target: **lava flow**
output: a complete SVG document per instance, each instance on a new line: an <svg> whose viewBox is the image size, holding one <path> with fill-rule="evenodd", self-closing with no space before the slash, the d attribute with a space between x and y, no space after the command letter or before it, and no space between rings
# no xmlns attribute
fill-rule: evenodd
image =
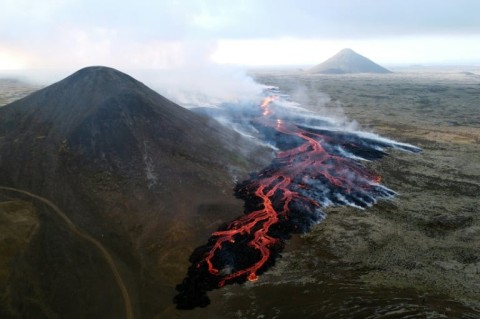
<svg viewBox="0 0 480 319"><path fill-rule="evenodd" d="M240 283L257 280L259 275L272 266L291 234L308 232L312 226L325 218L325 214L322 209L331 205L347 205L362 208L369 207L381 198L389 198L396 193L380 184L381 177L367 169L360 161L378 159L387 154L382 150L387 147L395 147L410 151L419 151L414 147L374 136L363 135L359 133L342 131L328 126L326 122L281 112L284 117L277 116L273 105L278 98L274 96L267 96L260 105L259 113L252 117L250 123L259 133L262 139L267 140L278 149L277 155L270 165L258 172L251 175L249 179L237 185L235 191L236 196L245 201L245 214L213 233L206 245L197 248L190 257L191 266L183 283L177 286L179 293L174 300L180 310L207 306L209 302L206 292L234 282Z"/></svg>

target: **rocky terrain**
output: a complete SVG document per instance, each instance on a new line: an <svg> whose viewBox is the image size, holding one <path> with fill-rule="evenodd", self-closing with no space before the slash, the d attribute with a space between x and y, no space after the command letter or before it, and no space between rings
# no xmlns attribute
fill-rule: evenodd
<svg viewBox="0 0 480 319"><path fill-rule="evenodd" d="M108 116L100 112L87 113L80 124L61 124L60 129L37 122L17 126L0 124L1 184L34 191L54 201L76 225L100 242L114 258L130 294L136 318L402 318L480 318L480 250L480 220L478 206L480 186L480 121L478 109L478 95L480 91L480 69L398 70L391 74L318 75L284 71L254 73L259 82L276 86L309 109L376 133L421 147L421 154L395 152L380 161L368 165L383 176L383 183L399 193L394 200L381 202L370 209L332 208L326 220L308 234L293 237L275 267L255 281L210 292L212 304L207 308L184 311L176 310L172 302L176 284L184 278L190 252L221 224L241 214L243 204L232 197L232 172L239 177L264 165L247 160L269 157L236 152L226 131L205 119L171 107L138 84L110 70L89 73L128 85L120 92L104 87L114 101L123 101L125 88L135 87L133 99L158 101L145 108L146 117L119 102L104 105L120 105L119 116ZM40 201L2 189L0 200L1 227L0 246L0 317L70 318L101 315L106 318L125 318L124 305L111 271L98 249L69 232L64 222ZM160 130L161 143L149 130L138 130L158 115L156 109L174 113L168 117L195 123L194 131L204 129L208 151L202 153L202 139L192 132L194 144L171 142L176 133ZM133 143L113 143L114 138L100 139L112 130L119 131L123 122L133 137ZM115 149L116 157L106 158L100 149ZM38 155L46 148L54 150L43 161ZM0 110L0 120L11 119L14 114ZM33 106L21 99L16 105L28 110ZM97 85L82 88L92 94L94 100ZM132 163L135 173L124 169L124 162ZM123 153L121 149L134 149L137 153ZM62 133L56 140L50 132ZM48 89L36 97L49 95Z"/></svg>
<svg viewBox="0 0 480 319"><path fill-rule="evenodd" d="M477 96L480 91L480 80L478 70L471 72L450 69L401 72L385 75L308 75L289 72L257 73L257 80L263 83L278 86L306 107L324 114L332 114L340 120L356 120L365 129L424 148L421 154L396 153L370 166L383 176L383 183L399 193L395 200L382 202L365 211L348 208L332 209L325 222L290 245L291 251L285 255L277 273L266 275L263 283L256 283L248 288L232 289L230 301L226 302L233 310L240 301L251 300L253 310L239 314L237 318L248 318L261 314L283 318L303 310L306 318L328 314L336 318L349 318L358 310L358 317L395 313L400 318L411 315L423 317L480 318L480 247L480 217L478 203L480 188L480 121ZM275 302L276 309L267 309L259 300L265 300L269 285L276 286L275 296L298 294L294 301Z"/></svg>

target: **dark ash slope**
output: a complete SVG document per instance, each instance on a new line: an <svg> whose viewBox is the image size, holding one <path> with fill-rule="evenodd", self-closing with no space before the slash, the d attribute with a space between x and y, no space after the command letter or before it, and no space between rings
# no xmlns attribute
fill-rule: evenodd
<svg viewBox="0 0 480 319"><path fill-rule="evenodd" d="M231 195L234 184L232 176L250 171L266 153L219 124L176 105L126 74L107 67L91 67L80 70L63 80L0 109L0 185L26 190L49 199L62 209L78 227L102 243L113 255L127 284L137 318L150 318L170 304L174 284L183 274L188 253L197 237L215 227L222 219L211 214L218 211L230 218L238 214L242 206ZM121 298L110 271L105 262L92 245L71 234L62 222L41 204L34 202L39 211L40 226L33 235L27 248L19 254L11 268L7 287L0 287L2 298L0 313L13 317L110 318L124 318ZM10 199L17 195L2 191L3 198Z"/></svg>

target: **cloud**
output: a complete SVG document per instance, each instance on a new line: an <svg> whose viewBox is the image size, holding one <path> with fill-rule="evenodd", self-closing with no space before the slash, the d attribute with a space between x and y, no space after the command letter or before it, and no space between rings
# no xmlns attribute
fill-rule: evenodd
<svg viewBox="0 0 480 319"><path fill-rule="evenodd" d="M313 38L356 38L416 34L436 34L440 33L459 34L470 34L480 32L480 21L476 13L480 11L480 2L473 0L392 0L388 1L370 0L357 1L353 0L322 1L300 0L285 1L267 0L260 1L252 0L234 1L208 0L165 0L161 1L145 0L134 1L58 0L32 1L24 0L0 0L3 4L0 15L1 37L29 37L33 34L47 38L49 34L65 27L74 26L80 28L114 28L121 37L127 38L135 37L138 41L153 40L171 41L184 38L209 39L227 38L232 39L282 37Z"/></svg>
<svg viewBox="0 0 480 319"><path fill-rule="evenodd" d="M480 20L476 17L480 9L480 2L475 0L387 0L348 0L326 1L296 0L287 1L263 0L224 1L220 0L140 0L136 1L92 0L47 0L41 1L19 0L0 0L0 51L23 52L24 59L11 64L33 67L72 66L91 64L107 64L118 67L164 67L181 63L183 56L193 53L181 51L185 49L196 51L189 43L208 43L210 47L224 43L250 43L267 40L274 44L281 42L324 41L365 41L416 36L467 36L480 34ZM250 60L263 55L252 46ZM271 60L277 59L279 65L286 56L278 52ZM290 55L297 53L290 47Z"/></svg>

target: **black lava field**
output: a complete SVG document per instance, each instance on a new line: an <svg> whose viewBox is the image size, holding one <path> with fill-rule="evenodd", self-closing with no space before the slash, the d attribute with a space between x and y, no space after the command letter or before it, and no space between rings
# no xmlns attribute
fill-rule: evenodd
<svg viewBox="0 0 480 319"><path fill-rule="evenodd" d="M385 157L387 148L394 148L412 152L420 152L418 148L408 144L399 143L370 133L349 130L343 125L300 108L273 89L268 91L264 100L254 107L231 105L204 111L221 121L227 121L242 134L251 135L274 148L276 156L270 164L258 172L252 173L248 179L236 184L235 195L244 201L244 215L221 227L213 233L206 244L195 249L190 258L191 265L183 282L177 286L178 294L174 299L178 309L190 309L207 306L210 302L206 292L229 284L255 280L272 266L292 234L305 233L326 217L324 207L346 205L363 209L375 204L378 200L391 198L396 193L382 185L380 176L366 167L366 163Z"/></svg>

